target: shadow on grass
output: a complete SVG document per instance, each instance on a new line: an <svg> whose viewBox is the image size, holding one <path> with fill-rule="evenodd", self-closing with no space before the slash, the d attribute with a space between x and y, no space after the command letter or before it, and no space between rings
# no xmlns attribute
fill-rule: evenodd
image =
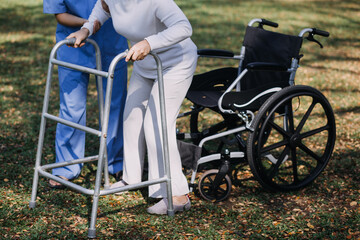
<svg viewBox="0 0 360 240"><path fill-rule="evenodd" d="M0 7L0 33L13 33L13 34L17 32L22 33L35 33L47 35L48 34L54 34L53 30L56 22L53 16L49 15L43 14L43 9L42 5L30 6L26 6L18 4L13 7Z"/></svg>

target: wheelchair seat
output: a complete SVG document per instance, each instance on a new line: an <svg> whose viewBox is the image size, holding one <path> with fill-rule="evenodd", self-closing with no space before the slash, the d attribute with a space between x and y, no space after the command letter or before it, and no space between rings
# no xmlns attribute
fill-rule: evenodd
<svg viewBox="0 0 360 240"><path fill-rule="evenodd" d="M261 27L257 27L247 26L246 32L243 43L245 53L238 69L229 67L217 69L201 74L195 75L192 83L186 97L192 102L201 106L211 108L216 107L221 96L224 95L220 106L225 109L247 110L254 111L258 110L263 103L274 93L290 85L290 78L291 72L287 70L291 68L292 59L296 58L300 58L299 53L302 43L302 37L283 34L266 30ZM239 81L240 91L236 91L232 89L224 94L224 93L245 69L248 70ZM199 53L205 52L200 50Z"/></svg>
<svg viewBox="0 0 360 240"><path fill-rule="evenodd" d="M216 69L202 74L195 75L186 97L188 99L192 102L198 105L206 107L217 107L219 99L223 93L230 85L238 75L238 68L227 67L227 68Z"/></svg>

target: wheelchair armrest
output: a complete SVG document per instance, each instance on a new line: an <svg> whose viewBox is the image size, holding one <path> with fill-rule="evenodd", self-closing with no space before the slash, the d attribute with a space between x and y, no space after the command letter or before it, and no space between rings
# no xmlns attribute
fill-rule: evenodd
<svg viewBox="0 0 360 240"><path fill-rule="evenodd" d="M221 57L234 57L234 53L231 51L216 49L199 49L197 52L199 56L204 56Z"/></svg>
<svg viewBox="0 0 360 240"><path fill-rule="evenodd" d="M253 62L246 65L246 69L247 69L250 71L286 71L289 69L284 65L276 63L262 62Z"/></svg>

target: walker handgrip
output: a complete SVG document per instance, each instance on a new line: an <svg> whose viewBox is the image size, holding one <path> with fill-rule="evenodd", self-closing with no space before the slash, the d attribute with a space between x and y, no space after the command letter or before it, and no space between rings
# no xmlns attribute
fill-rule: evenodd
<svg viewBox="0 0 360 240"><path fill-rule="evenodd" d="M65 40L67 40L67 43L65 44L72 46L75 44L76 40L76 38L70 38ZM85 43L86 41L86 39L81 42L81 43Z"/></svg>
<svg viewBox="0 0 360 240"><path fill-rule="evenodd" d="M74 45L76 40L76 38L69 38L71 39L67 39L67 45Z"/></svg>
<svg viewBox="0 0 360 240"><path fill-rule="evenodd" d="M261 24L266 25L277 28L278 27L278 23L277 23L264 19L260 19L262 20L261 23Z"/></svg>
<svg viewBox="0 0 360 240"><path fill-rule="evenodd" d="M330 33L329 35L329 32L321 30L314 28L313 29L312 33L314 33L314 34L326 37L329 37Z"/></svg>

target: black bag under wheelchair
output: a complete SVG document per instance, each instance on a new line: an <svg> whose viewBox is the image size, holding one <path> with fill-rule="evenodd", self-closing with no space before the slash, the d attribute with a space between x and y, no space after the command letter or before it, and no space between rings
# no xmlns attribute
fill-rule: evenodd
<svg viewBox="0 0 360 240"><path fill-rule="evenodd" d="M233 183L238 182L239 166L246 164L250 167L253 177L266 189L273 191L289 191L301 189L314 181L327 165L334 147L336 135L335 120L332 108L325 96L313 87L294 84L295 76L300 60L303 56L300 52L304 39L321 44L313 37L317 35L328 37L330 33L313 28L305 28L296 36L288 35L266 30L264 26L278 27L278 24L264 19L252 19L247 26L240 55L236 55L231 51L211 49L198 49L199 57L231 59L239 61L239 68L229 67L215 69L195 76L186 97L193 105L191 111L184 113L178 117L190 115L190 133L178 133L178 140L191 142L195 147L192 151L196 152L195 161L185 161L184 167L192 169L190 185L192 191L197 190L203 198L213 201L222 201L229 196ZM205 128L201 126L200 114L206 109L221 115L222 120L215 124ZM200 172L202 172L201 177L197 179Z"/></svg>

